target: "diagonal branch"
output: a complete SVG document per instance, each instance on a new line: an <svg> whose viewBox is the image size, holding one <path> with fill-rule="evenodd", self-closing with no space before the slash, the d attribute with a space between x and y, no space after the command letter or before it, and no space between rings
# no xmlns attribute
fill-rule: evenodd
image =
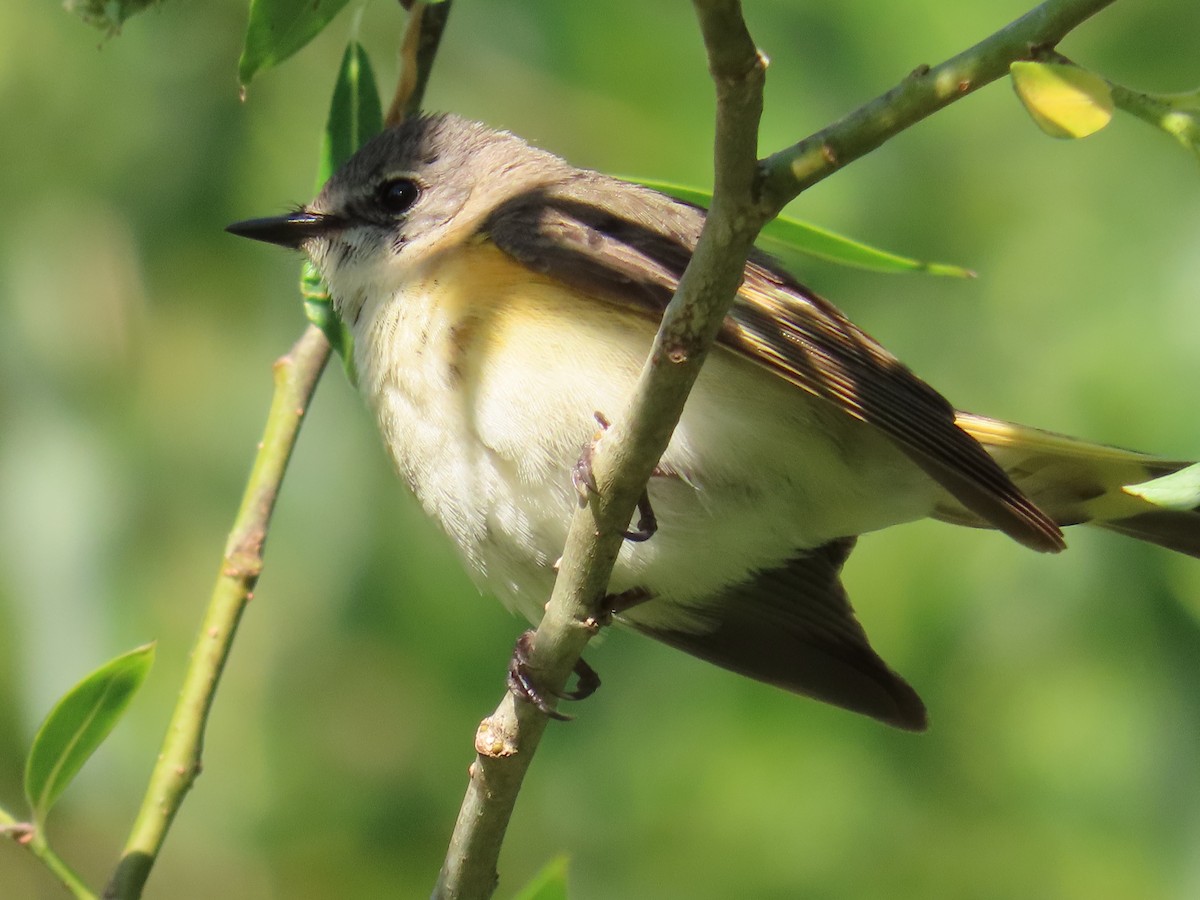
<svg viewBox="0 0 1200 900"><path fill-rule="evenodd" d="M330 345L319 328L310 325L288 354L275 364L275 391L264 434L226 550L185 679L141 807L121 857L104 892L104 900L133 900L140 897L172 822L200 770L203 739L208 715L241 618L263 566L263 550L274 505L304 416L330 354ZM419 0L405 4L411 10L402 47L402 73L388 118L406 116L419 107L449 10L450 0L433 7Z"/></svg>
<svg viewBox="0 0 1200 900"><path fill-rule="evenodd" d="M121 857L104 892L105 900L132 900L140 895L176 814L199 773L204 731L218 684L242 614L264 565L262 552L275 502L298 432L331 350L321 330L311 325L287 354L276 362L274 369L275 393L260 446L223 558L180 694L138 815Z"/></svg>
<svg viewBox="0 0 1200 900"><path fill-rule="evenodd" d="M804 190L928 116L985 85L1007 75L1011 62L1036 58L1040 51L1055 47L1069 32L1115 0L1049 0L970 48L932 68L921 65L899 84L832 125L762 160L761 201L770 218Z"/></svg>
<svg viewBox="0 0 1200 900"><path fill-rule="evenodd" d="M584 623L598 608L638 498L672 434L687 396L741 279L745 258L761 224L750 198L755 175L757 133L765 65L744 24L737 0L695 0L717 93L716 187L711 211L695 253L668 308L628 410L598 444L592 466L600 493L573 517L553 595L535 635L528 662L549 694L562 688L592 633ZM497 858L520 786L547 723L546 715L508 695L479 729L470 780L434 898L477 898L490 896L498 880Z"/></svg>
<svg viewBox="0 0 1200 900"><path fill-rule="evenodd" d="M83 880L57 853L47 842L44 835L32 822L20 822L4 809L0 807L0 838L11 838L17 845L25 847L37 858L76 900L95 900L96 896Z"/></svg>

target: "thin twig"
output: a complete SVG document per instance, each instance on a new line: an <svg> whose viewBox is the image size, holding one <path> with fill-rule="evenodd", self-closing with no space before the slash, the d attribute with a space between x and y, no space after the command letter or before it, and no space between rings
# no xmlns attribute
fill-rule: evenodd
<svg viewBox="0 0 1200 900"><path fill-rule="evenodd" d="M1057 45L1068 33L1115 0L1049 0L972 47L934 67L920 66L895 87L828 127L763 160L761 202L771 218L802 191L926 117L983 86L1007 75L1012 62L1035 58L1039 52Z"/></svg>
<svg viewBox="0 0 1200 900"><path fill-rule="evenodd" d="M141 893L174 818L200 770L203 735L216 690L242 614L263 567L262 552L271 516L294 444L317 383L331 352L322 331L310 325L291 350L274 364L275 392L260 447L232 530L178 700L144 798L120 860L104 892L104 900L135 900Z"/></svg>
<svg viewBox="0 0 1200 900"><path fill-rule="evenodd" d="M1112 0L1052 0L937 69L915 72L903 84L814 136L755 165L754 158L764 61L748 36L737 0L693 0L704 36L717 94L714 197L704 232L665 316L629 407L599 441L591 463L600 492L572 520L552 598L534 638L528 661L548 696L562 688L592 633L583 625L604 593L626 529L641 493L670 438L687 395L740 282L747 251L761 227L804 188L973 89L1006 73L1009 62L1028 57L1032 46L1051 45ZM480 724L468 787L433 897L459 900L490 897L498 880L497 859L520 786L548 721L546 715L506 694L495 712Z"/></svg>
<svg viewBox="0 0 1200 900"><path fill-rule="evenodd" d="M263 567L262 552L273 507L305 412L330 354L330 345L320 329L310 325L288 354L275 363L276 390L263 437L192 658L158 761L123 854L105 890L104 900L133 900L140 896L173 819L200 770L203 733L219 680L241 616ZM449 10L449 0L432 7L418 0L413 6L403 42L402 72L389 117L407 115L419 107Z"/></svg>

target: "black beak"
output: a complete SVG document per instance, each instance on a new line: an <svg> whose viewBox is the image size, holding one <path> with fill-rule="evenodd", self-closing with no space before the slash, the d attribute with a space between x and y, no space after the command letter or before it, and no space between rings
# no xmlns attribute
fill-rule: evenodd
<svg viewBox="0 0 1200 900"><path fill-rule="evenodd" d="M296 249L300 248L306 240L323 236L344 227L344 220L336 216L301 210L284 216L247 220L228 225L225 230L232 234Z"/></svg>

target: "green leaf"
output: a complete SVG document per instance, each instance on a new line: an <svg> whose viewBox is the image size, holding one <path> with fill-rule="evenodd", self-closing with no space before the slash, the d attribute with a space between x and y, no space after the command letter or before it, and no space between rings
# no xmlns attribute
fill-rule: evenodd
<svg viewBox="0 0 1200 900"><path fill-rule="evenodd" d="M568 860L564 855L550 861L514 896L513 900L567 900L567 886L566 881Z"/></svg>
<svg viewBox="0 0 1200 900"><path fill-rule="evenodd" d="M781 216L766 225L760 235L759 244L764 250L785 259L794 259L797 254L806 254L844 265L888 273L918 272L933 275L966 278L976 277L974 272L961 266L913 259L873 247L811 224Z"/></svg>
<svg viewBox="0 0 1200 900"><path fill-rule="evenodd" d="M1142 498L1158 506L1172 510L1192 510L1200 507L1200 462L1179 470L1169 475L1138 484L1123 487L1125 492Z"/></svg>
<svg viewBox="0 0 1200 900"><path fill-rule="evenodd" d="M248 84L255 74L281 62L299 50L317 35L337 15L349 0L251 0L247 30L242 54L239 63L239 80L242 85Z"/></svg>
<svg viewBox="0 0 1200 900"><path fill-rule="evenodd" d="M383 114L375 78L365 49L356 42L351 42L346 48L337 77L323 139L318 169L317 186L318 191L333 173L370 138L383 129ZM317 271L310 262L305 262L301 278L301 291L308 319L324 332L332 347L340 355L347 375L352 383L358 382L353 363L353 337L333 309L329 295Z"/></svg>
<svg viewBox="0 0 1200 900"><path fill-rule="evenodd" d="M1068 139L1085 137L1105 127L1111 119L1114 107L1111 88L1103 78L1091 72L1072 65L1023 61L1011 63L1010 72L1015 92L1038 127L1051 137Z"/></svg>
<svg viewBox="0 0 1200 900"><path fill-rule="evenodd" d="M115 658L87 676L60 699L40 727L26 760L25 791L36 824L41 827L49 810L83 765L111 731L148 673L154 657L154 644L148 644Z"/></svg>
<svg viewBox="0 0 1200 900"><path fill-rule="evenodd" d="M873 247L819 227L780 215L765 226L757 242L763 250L794 264L798 256L805 255L821 258L838 264L888 273L921 272L935 275L968 278L975 276L971 270L955 265L927 262L905 257ZM641 184L698 206L707 207L711 201L711 193L671 183L634 179Z"/></svg>
<svg viewBox="0 0 1200 900"><path fill-rule="evenodd" d="M347 44L339 69L324 133L315 189L320 190L329 177L367 141L383 129L383 115L377 84L366 50L357 41Z"/></svg>

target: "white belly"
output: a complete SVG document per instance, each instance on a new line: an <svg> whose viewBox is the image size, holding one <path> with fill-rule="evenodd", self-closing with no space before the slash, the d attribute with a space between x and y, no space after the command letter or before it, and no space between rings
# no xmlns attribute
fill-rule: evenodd
<svg viewBox="0 0 1200 900"><path fill-rule="evenodd" d="M652 323L610 306L571 299L549 282L524 283L515 295L501 281L485 296L462 297L445 286L455 284L452 258L387 302L367 302L354 328L360 384L376 414L387 448L422 504L459 546L477 583L535 622L540 618L577 501L569 472L597 428L592 414L621 415L653 338ZM643 587L656 598L632 614L642 622L673 620L753 570L773 568L801 549L928 515L938 493L936 486L884 437L739 356L717 347L706 364L661 464L675 474L653 478L648 490L660 527L651 541L623 545L610 588Z"/></svg>

